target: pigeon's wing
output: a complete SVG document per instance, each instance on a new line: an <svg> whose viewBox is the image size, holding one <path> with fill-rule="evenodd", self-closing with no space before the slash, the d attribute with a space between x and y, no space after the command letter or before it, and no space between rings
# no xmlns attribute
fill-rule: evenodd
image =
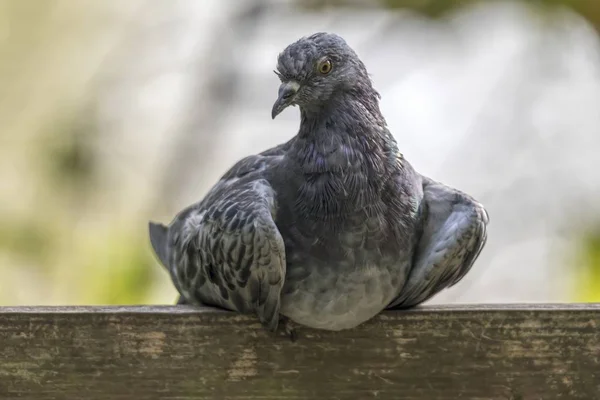
<svg viewBox="0 0 600 400"><path fill-rule="evenodd" d="M445 288L450 287L462 279L474 264L486 242L489 217L482 205L468 195L442 184L423 177L422 230L412 267L407 281L398 297L390 304L390 308L406 308L415 306L427 300Z"/></svg>
<svg viewBox="0 0 600 400"><path fill-rule="evenodd" d="M274 222L274 216L276 212L275 194L267 180L260 178L260 172L264 167L265 157L254 156L233 167L199 205L183 211L171 225L169 240L169 267L174 283L181 295L180 303L212 305L244 313L256 313L263 324L272 330L276 330L279 319L280 294L285 278L285 252L283 240Z"/></svg>

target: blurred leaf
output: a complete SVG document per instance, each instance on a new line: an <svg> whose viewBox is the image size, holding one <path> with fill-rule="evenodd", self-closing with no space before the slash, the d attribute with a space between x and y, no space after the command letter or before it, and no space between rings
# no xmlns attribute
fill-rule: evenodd
<svg viewBox="0 0 600 400"><path fill-rule="evenodd" d="M36 265L44 265L50 253L56 244L55 237L55 233L50 225L38 220L20 220L16 221L8 219L3 219L0 225L0 248L17 256L30 260L36 261Z"/></svg>
<svg viewBox="0 0 600 400"><path fill-rule="evenodd" d="M296 0L296 4L303 8L318 9L329 7L346 7L350 6L368 8L380 7L381 6L394 9L407 9L424 14L430 17L439 17L460 7L471 5L476 3L489 2L489 0L381 0L377 1L367 0ZM586 19L598 30L600 30L600 2L597 0L521 0L521 2L544 8L556 9L556 7L565 7L579 14Z"/></svg>
<svg viewBox="0 0 600 400"><path fill-rule="evenodd" d="M582 254L583 262L581 263L582 267L576 273L576 291L575 295L576 301L583 302L600 302L600 233L588 235L585 239Z"/></svg>
<svg viewBox="0 0 600 400"><path fill-rule="evenodd" d="M152 287L155 264L152 260L146 244L134 235L116 229L105 235L92 235L80 250L81 266L82 270L80 274L80 302L87 304L144 304Z"/></svg>
<svg viewBox="0 0 600 400"><path fill-rule="evenodd" d="M93 146L93 141L98 129L92 121L92 113L84 112L62 119L52 126L51 131L41 137L39 150L47 166L46 170L50 178L57 184L62 184L72 187L83 188L89 186L96 170L96 159Z"/></svg>

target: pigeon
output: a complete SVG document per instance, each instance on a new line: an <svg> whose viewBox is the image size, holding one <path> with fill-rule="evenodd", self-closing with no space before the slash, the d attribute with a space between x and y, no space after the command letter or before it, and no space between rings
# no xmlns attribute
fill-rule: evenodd
<svg viewBox="0 0 600 400"><path fill-rule="evenodd" d="M489 217L483 206L471 196L419 174L401 153L379 108L380 95L374 88L365 66L351 47L337 34L320 32L300 39L286 47L278 56L275 73L281 82L271 113L273 119L289 106L299 106L300 124L297 134L288 141L264 152L241 159L216 183L203 199L180 212L168 226L153 222L149 224L150 241L157 257L167 270L180 296L179 304L208 305L256 316L265 328L274 332L286 321L310 328L336 331L353 328L369 320L385 309L401 309L415 307L460 281L469 271L486 243Z"/></svg>

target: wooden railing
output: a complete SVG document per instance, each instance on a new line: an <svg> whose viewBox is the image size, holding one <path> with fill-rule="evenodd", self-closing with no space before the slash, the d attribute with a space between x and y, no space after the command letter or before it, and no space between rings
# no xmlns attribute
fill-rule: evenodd
<svg viewBox="0 0 600 400"><path fill-rule="evenodd" d="M254 317L209 309L195 309L183 306L97 307L30 307L0 308L0 399L108 399L112 400L195 399L309 399L313 400L372 399L521 399L600 399L600 304L547 305L431 306L408 311L386 312L352 331L331 332L299 328L297 342L266 332Z"/></svg>

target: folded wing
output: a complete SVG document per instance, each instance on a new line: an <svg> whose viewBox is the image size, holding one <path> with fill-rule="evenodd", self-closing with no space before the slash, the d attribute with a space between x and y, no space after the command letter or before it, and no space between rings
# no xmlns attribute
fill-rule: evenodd
<svg viewBox="0 0 600 400"><path fill-rule="evenodd" d="M457 190L423 177L422 232L408 280L398 297L390 304L389 308L408 308L424 302L442 290L455 284L465 276L475 262L486 242L489 217L483 206L471 197Z"/></svg>
<svg viewBox="0 0 600 400"><path fill-rule="evenodd" d="M263 324L271 330L275 330L279 321L280 295L285 276L285 250L283 240L273 220L276 206L274 193L266 179L257 179L242 171L236 176L226 177L200 204L184 210L169 227L167 249L169 269L175 285L181 294L180 303L212 305L244 313L256 313Z"/></svg>

